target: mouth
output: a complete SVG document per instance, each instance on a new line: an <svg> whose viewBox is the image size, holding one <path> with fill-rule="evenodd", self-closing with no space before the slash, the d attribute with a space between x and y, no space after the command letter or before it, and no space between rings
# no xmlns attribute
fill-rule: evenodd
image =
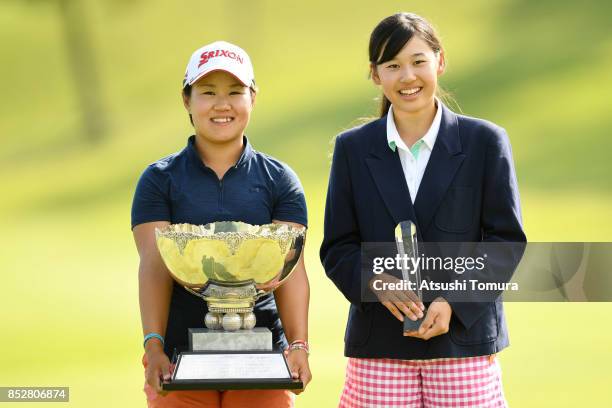
<svg viewBox="0 0 612 408"><path fill-rule="evenodd" d="M216 117L210 119L214 124L221 125L225 125L231 123L234 119L234 117Z"/></svg>
<svg viewBox="0 0 612 408"><path fill-rule="evenodd" d="M414 88L402 89L398 91L401 96L406 97L416 97L422 91L423 87L412 87Z"/></svg>

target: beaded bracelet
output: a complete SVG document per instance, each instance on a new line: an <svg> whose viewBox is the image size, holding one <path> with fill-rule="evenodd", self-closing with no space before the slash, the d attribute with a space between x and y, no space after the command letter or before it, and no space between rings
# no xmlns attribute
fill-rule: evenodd
<svg viewBox="0 0 612 408"><path fill-rule="evenodd" d="M308 355L310 354L310 350L308 342L303 340L296 340L292 342L291 342L287 350L289 351L296 350L304 350L307 354Z"/></svg>
<svg viewBox="0 0 612 408"><path fill-rule="evenodd" d="M143 348L145 347L147 342L152 339L155 338L159 340L161 342L162 346L162 348L165 344L163 336L157 333L150 333L146 335L145 335L143 343Z"/></svg>

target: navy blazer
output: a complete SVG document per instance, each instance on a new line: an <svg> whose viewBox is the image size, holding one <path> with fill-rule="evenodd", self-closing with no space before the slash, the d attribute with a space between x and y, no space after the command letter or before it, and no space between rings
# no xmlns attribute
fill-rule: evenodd
<svg viewBox="0 0 612 408"><path fill-rule="evenodd" d="M424 242L527 242L522 228L518 189L509 141L505 130L488 121L455 114L442 104L442 115L440 129L413 206L407 187L398 153L388 147L386 132L386 116L342 133L336 139L326 201L324 235L320 256L327 275L351 303L345 337L345 355L349 357L416 359L475 356L496 353L509 344L502 302L449 302L453 311L448 333L426 340L402 336L402 324L381 303L362 303L360 246L362 242L394 242L394 228L400 221L411 220L417 225L420 240ZM519 262L522 251L513 262Z"/></svg>

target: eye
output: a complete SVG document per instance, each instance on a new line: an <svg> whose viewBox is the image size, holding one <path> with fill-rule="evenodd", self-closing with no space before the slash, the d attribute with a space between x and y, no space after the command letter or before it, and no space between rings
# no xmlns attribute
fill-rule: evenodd
<svg viewBox="0 0 612 408"><path fill-rule="evenodd" d="M414 62L414 65L420 65L427 62L426 60L418 60Z"/></svg>
<svg viewBox="0 0 612 408"><path fill-rule="evenodd" d="M206 95L210 95L212 96L216 94L212 91L204 91L200 94Z"/></svg>
<svg viewBox="0 0 612 408"><path fill-rule="evenodd" d="M231 94L229 95L241 95L245 93L241 91L233 91L229 93Z"/></svg>
<svg viewBox="0 0 612 408"><path fill-rule="evenodd" d="M399 68L399 64L394 64L396 63L392 64L391 64L386 67L389 69L395 69Z"/></svg>

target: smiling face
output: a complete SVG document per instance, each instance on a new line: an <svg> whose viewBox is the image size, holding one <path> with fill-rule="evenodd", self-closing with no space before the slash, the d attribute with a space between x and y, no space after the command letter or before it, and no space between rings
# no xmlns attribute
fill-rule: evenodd
<svg viewBox="0 0 612 408"><path fill-rule="evenodd" d="M191 115L196 134L211 143L220 144L226 143L242 137L249 122L251 111L253 107L255 94L246 86L230 74L224 71L214 71L201 78L192 85L191 96L183 96L185 107Z"/></svg>
<svg viewBox="0 0 612 408"><path fill-rule="evenodd" d="M392 59L372 67L372 78L375 84L380 85L384 94L393 105L394 111L397 115L412 116L425 112L434 106L434 98L437 87L437 77L444 72L444 52L435 53L427 43L418 35L414 35Z"/></svg>

